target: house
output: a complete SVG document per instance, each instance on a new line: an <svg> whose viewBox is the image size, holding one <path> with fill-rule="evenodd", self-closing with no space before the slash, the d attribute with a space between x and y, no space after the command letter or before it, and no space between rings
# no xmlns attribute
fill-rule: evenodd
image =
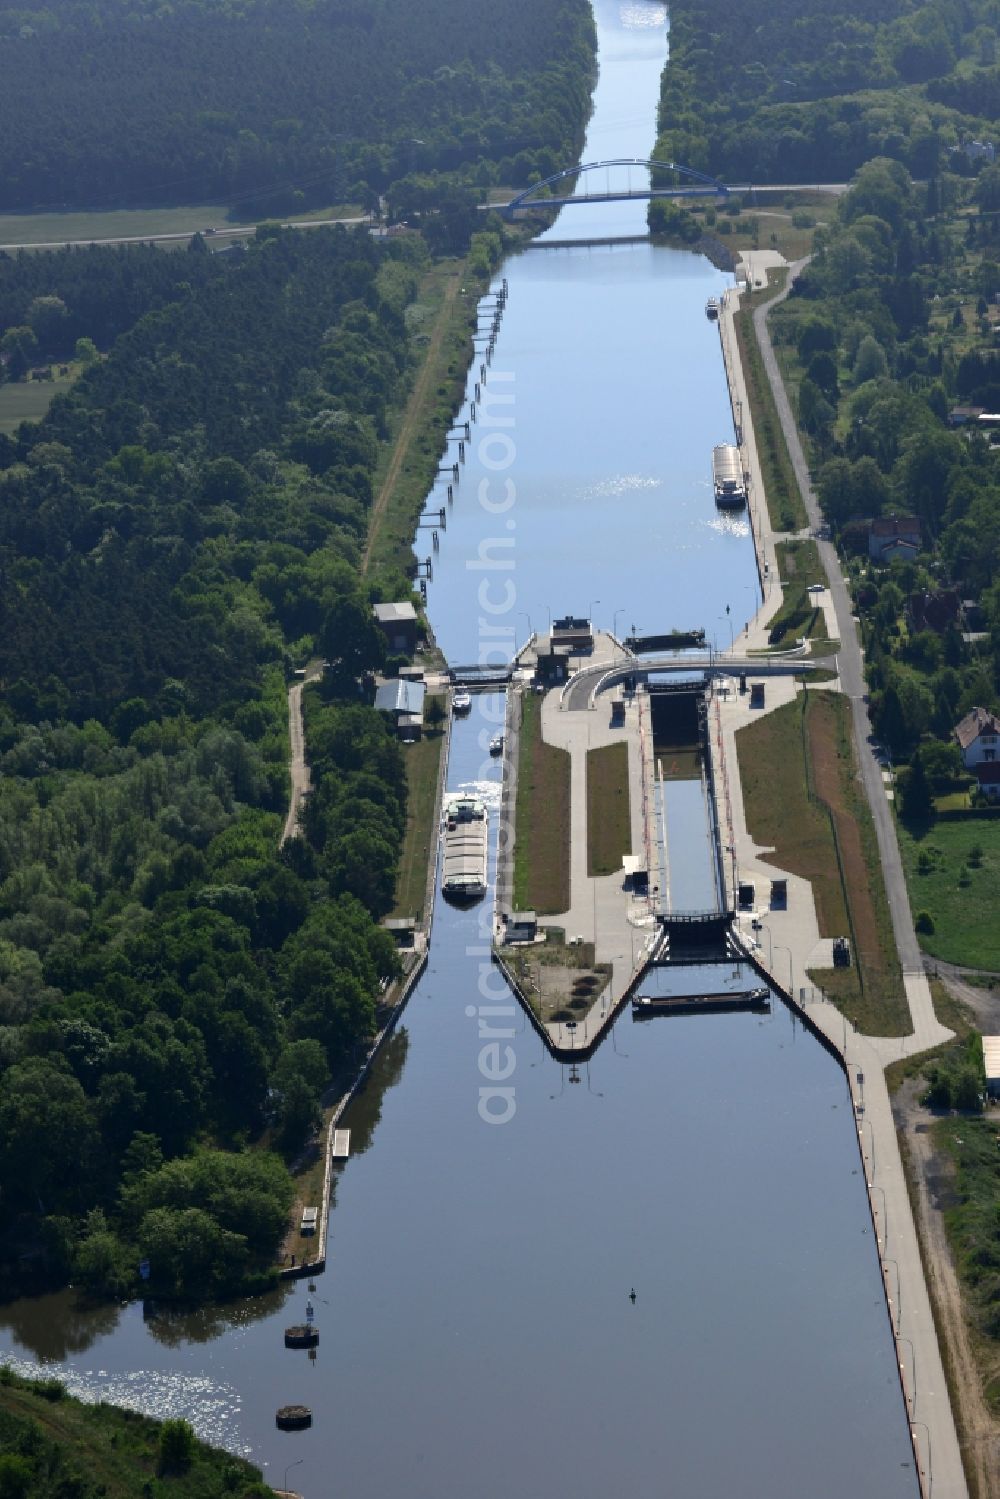
<svg viewBox="0 0 1000 1499"><path fill-rule="evenodd" d="M887 517L878 517L871 521L868 548L870 557L877 562L885 564L898 557L909 561L920 549L921 531L919 519L912 517L891 515Z"/></svg>
<svg viewBox="0 0 1000 1499"><path fill-rule="evenodd" d="M975 768L976 779L978 788L988 800L992 802L1000 800L1000 762L996 761L979 763Z"/></svg>
<svg viewBox="0 0 1000 1499"><path fill-rule="evenodd" d="M376 691L374 706L380 711L394 716L398 737L405 742L413 742L420 739L422 732L424 701L426 689L423 683L400 680L392 680L378 687Z"/></svg>
<svg viewBox="0 0 1000 1499"><path fill-rule="evenodd" d="M1000 719L981 707L974 707L956 726L954 733L961 750L964 766L973 771L978 765L997 763L1000 741Z"/></svg>
<svg viewBox="0 0 1000 1499"><path fill-rule="evenodd" d="M989 1097L994 1098L1000 1096L1000 1036L983 1034L982 1039L984 1067L986 1081L987 1093Z"/></svg>
<svg viewBox="0 0 1000 1499"><path fill-rule="evenodd" d="M931 630L941 634L950 626L960 624L962 619L962 598L956 589L943 589L935 592L914 593L909 600L908 610L911 626L914 631Z"/></svg>
<svg viewBox="0 0 1000 1499"><path fill-rule="evenodd" d="M552 646L567 645L575 652L584 652L593 648L593 627L590 619L570 616L553 620L550 635Z"/></svg>
<svg viewBox="0 0 1000 1499"><path fill-rule="evenodd" d="M414 606L409 600L377 604L372 607L376 622L386 637L389 651L411 655L416 647L418 631L418 617Z"/></svg>
<svg viewBox="0 0 1000 1499"><path fill-rule="evenodd" d="M976 424L985 411L983 406L974 406L956 405L948 412L948 422L951 427L956 428L969 424Z"/></svg>

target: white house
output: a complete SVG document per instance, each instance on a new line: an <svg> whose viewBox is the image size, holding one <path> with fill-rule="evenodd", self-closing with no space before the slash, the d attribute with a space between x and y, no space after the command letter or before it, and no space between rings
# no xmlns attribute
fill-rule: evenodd
<svg viewBox="0 0 1000 1499"><path fill-rule="evenodd" d="M1000 719L981 707L974 707L960 722L954 730L962 755L965 768L972 770L982 764L998 762L1000 746Z"/></svg>

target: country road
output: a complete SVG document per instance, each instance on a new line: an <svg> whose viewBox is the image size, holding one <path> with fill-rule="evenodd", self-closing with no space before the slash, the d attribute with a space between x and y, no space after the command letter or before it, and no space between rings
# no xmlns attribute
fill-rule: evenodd
<svg viewBox="0 0 1000 1499"><path fill-rule="evenodd" d="M302 691L307 682L315 679L319 672L314 672L305 679L294 682L288 692L288 712L290 748L289 769L291 787L289 807L279 844L280 849L297 833L301 806L310 789L310 771L306 761L302 709Z"/></svg>

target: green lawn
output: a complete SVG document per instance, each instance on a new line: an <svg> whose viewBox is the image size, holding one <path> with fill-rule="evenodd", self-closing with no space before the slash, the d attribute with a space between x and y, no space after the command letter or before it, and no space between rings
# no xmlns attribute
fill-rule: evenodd
<svg viewBox="0 0 1000 1499"><path fill-rule="evenodd" d="M0 244L33 244L127 237L203 231L212 227L227 228L256 223L255 219L245 219L222 205L214 204L141 209L111 209L60 213L0 214ZM360 210L351 204L294 215L296 221L357 216Z"/></svg>
<svg viewBox="0 0 1000 1499"><path fill-rule="evenodd" d="M948 962L1000 972L1000 820L972 817L960 820L936 821L918 832L899 821L897 828L914 918L926 911L933 922L934 931L919 933L921 944L927 952ZM982 850L981 864L976 865L975 849Z"/></svg>
<svg viewBox="0 0 1000 1499"><path fill-rule="evenodd" d="M781 427L770 384L765 371L752 320L752 306L744 306L736 315L734 322L747 391L771 526L775 532L797 530L807 525L807 518Z"/></svg>
<svg viewBox="0 0 1000 1499"><path fill-rule="evenodd" d="M23 420L40 420L45 414L56 395L69 389L73 382L73 376L68 376L46 381L13 382L0 385L0 432L12 433Z"/></svg>
<svg viewBox="0 0 1000 1499"><path fill-rule="evenodd" d="M589 751L587 757L587 806L588 874L594 876L611 874L621 870L623 856L632 853L627 745L623 742Z"/></svg>
<svg viewBox="0 0 1000 1499"><path fill-rule="evenodd" d="M548 915L567 911L570 901L570 800L571 762L567 751L545 744L541 737L541 699L535 693L523 693L523 716L520 730L514 852L514 908Z"/></svg>
<svg viewBox="0 0 1000 1499"><path fill-rule="evenodd" d="M823 636L825 632L825 618L809 591L810 586L818 584L825 587L827 582L815 541L777 542L776 554L783 595L782 605L770 623L770 630L773 636L780 630L782 635L777 638L786 646L801 637Z"/></svg>
<svg viewBox="0 0 1000 1499"><path fill-rule="evenodd" d="M393 916L419 919L423 917L429 865L436 842L437 830L433 823L444 733L442 729L433 730L425 727L422 739L403 748L407 780L407 821L397 875Z"/></svg>

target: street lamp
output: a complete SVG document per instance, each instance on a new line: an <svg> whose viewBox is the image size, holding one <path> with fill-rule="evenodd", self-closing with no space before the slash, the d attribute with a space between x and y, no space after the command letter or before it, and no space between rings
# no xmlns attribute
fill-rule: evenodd
<svg viewBox="0 0 1000 1499"><path fill-rule="evenodd" d="M596 605L600 604L600 599L595 599L590 601L588 608L588 620L592 626L593 618L593 610Z"/></svg>
<svg viewBox="0 0 1000 1499"><path fill-rule="evenodd" d="M912 1408L915 1408L916 1386L916 1375L915 1352L911 1339L897 1335L896 1343L905 1343L909 1346L911 1361L911 1381L912 1389L911 1394ZM905 1367L900 1359L899 1367L905 1395Z"/></svg>
<svg viewBox="0 0 1000 1499"><path fill-rule="evenodd" d="M292 1468L299 1465L304 1462L304 1458L299 1459L294 1461L287 1466L285 1470L283 1482L283 1490L287 1495L288 1489L288 1475Z"/></svg>
<svg viewBox="0 0 1000 1499"><path fill-rule="evenodd" d="M894 1258L883 1256L883 1263L893 1265L896 1272L896 1287L897 1291L896 1306L896 1334L898 1338L901 1319L901 1283L898 1262ZM891 1298L887 1297L891 1308Z"/></svg>
<svg viewBox="0 0 1000 1499"><path fill-rule="evenodd" d="M529 639L533 632L530 614L528 611L518 611L518 618L523 617L527 620Z"/></svg>
<svg viewBox="0 0 1000 1499"><path fill-rule="evenodd" d="M617 615L625 611L623 607L620 607L614 611L613 618L613 628L612 632L616 639L618 638L617 625Z"/></svg>
<svg viewBox="0 0 1000 1499"><path fill-rule="evenodd" d="M927 1451L928 1489L929 1494L933 1491L933 1477L930 1430L926 1422L915 1420L912 1417L910 1423L911 1427L922 1426L926 1435ZM916 1451L916 1444L914 1443L915 1453ZM918 1470L919 1468L919 1455L918 1457Z"/></svg>
<svg viewBox="0 0 1000 1499"><path fill-rule="evenodd" d="M784 951L788 957L789 963L789 981L788 992L790 996L794 998L793 962L790 948L780 944L774 944L772 949L776 952Z"/></svg>
<svg viewBox="0 0 1000 1499"><path fill-rule="evenodd" d="M880 1185L868 1179L867 1184L869 1191L877 1190L881 1193L883 1201L882 1210L882 1226L885 1245L887 1245L888 1238L887 1231L887 1212L885 1191ZM877 1243L878 1241L878 1226L877 1219L875 1219L876 1235ZM875 1216L873 1211L873 1220Z"/></svg>

